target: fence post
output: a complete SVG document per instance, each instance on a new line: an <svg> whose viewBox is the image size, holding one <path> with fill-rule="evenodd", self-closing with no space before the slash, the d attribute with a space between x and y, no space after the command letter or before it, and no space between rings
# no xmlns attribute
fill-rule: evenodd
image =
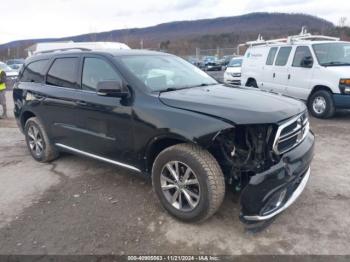
<svg viewBox="0 0 350 262"><path fill-rule="evenodd" d="M198 62L200 55L200 48L197 47L196 50L196 59Z"/></svg>

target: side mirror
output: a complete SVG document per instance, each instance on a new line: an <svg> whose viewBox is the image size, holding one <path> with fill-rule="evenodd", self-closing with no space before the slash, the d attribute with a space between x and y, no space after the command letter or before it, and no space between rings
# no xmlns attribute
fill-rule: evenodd
<svg viewBox="0 0 350 262"><path fill-rule="evenodd" d="M303 60L301 62L301 66L305 68L312 68L313 64L313 58L310 56L303 58Z"/></svg>
<svg viewBox="0 0 350 262"><path fill-rule="evenodd" d="M122 97L120 98L126 97L130 94L129 93L123 86L123 85L122 81L114 80L105 80L107 81L102 81L98 82L97 87L97 94L101 96Z"/></svg>

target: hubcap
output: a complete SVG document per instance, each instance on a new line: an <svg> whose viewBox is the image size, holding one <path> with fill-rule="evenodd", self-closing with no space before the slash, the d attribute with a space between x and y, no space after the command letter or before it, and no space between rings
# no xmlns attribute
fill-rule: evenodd
<svg viewBox="0 0 350 262"><path fill-rule="evenodd" d="M33 125L29 127L28 132L28 137L30 150L37 156L40 157L44 149L44 143L41 135L38 128L35 126Z"/></svg>
<svg viewBox="0 0 350 262"><path fill-rule="evenodd" d="M160 179L162 191L165 197L170 204L177 209L183 211L191 211L198 205L200 198L200 187L199 182L196 175L189 166L181 162L177 161L171 161L166 164L163 168L161 174Z"/></svg>
<svg viewBox="0 0 350 262"><path fill-rule="evenodd" d="M318 114L323 114L326 109L326 101L324 97L318 96L320 97L316 97L313 102L313 110Z"/></svg>

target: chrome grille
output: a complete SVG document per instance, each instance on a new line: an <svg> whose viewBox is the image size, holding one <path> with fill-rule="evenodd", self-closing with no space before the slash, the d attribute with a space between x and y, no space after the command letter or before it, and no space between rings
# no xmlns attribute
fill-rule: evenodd
<svg viewBox="0 0 350 262"><path fill-rule="evenodd" d="M274 142L273 149L276 154L282 154L290 150L295 147L303 141L309 131L309 127L308 114L306 110L305 112L280 125L278 128Z"/></svg>

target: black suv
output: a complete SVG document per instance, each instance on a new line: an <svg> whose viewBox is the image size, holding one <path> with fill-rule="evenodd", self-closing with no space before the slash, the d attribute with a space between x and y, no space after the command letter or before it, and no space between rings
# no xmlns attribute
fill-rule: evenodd
<svg viewBox="0 0 350 262"><path fill-rule="evenodd" d="M268 221L291 205L302 192L309 177L314 145L314 136L309 130L308 116L304 104L296 100L248 88L232 88L221 84L193 65L173 55L141 50L108 50L100 51L73 50L36 55L27 59L14 89L15 115L19 126L24 133L29 150L34 159L41 162L56 160L61 150L107 162L152 177L154 190L166 210L172 215L184 221L202 221L215 213L222 203L226 190L240 191L241 221L252 224Z"/></svg>

